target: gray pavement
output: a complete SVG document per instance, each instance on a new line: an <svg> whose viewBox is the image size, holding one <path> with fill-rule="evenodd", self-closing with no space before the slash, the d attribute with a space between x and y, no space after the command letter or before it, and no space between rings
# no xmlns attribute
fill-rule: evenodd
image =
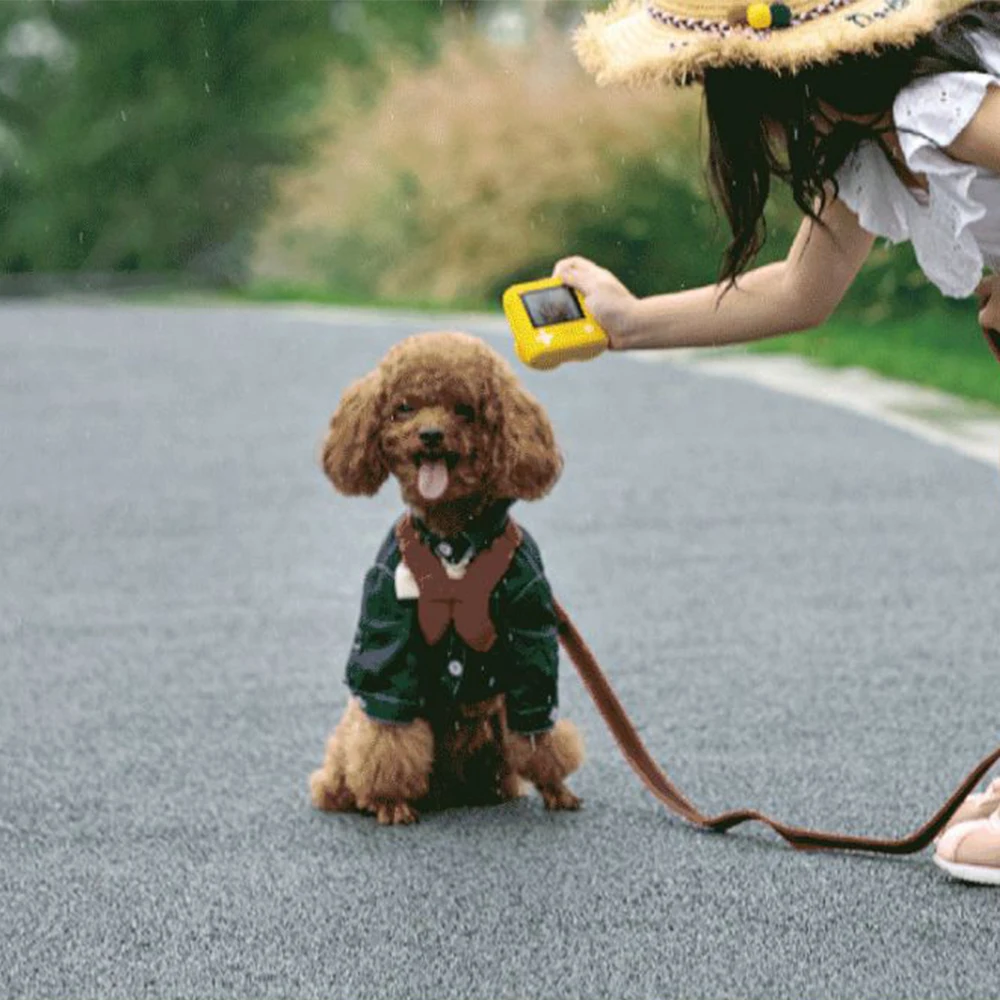
<svg viewBox="0 0 1000 1000"><path fill-rule="evenodd" d="M316 447L342 389L400 336L439 320L270 309L123 307L21 303L0 307L0 997L581 998L1000 997L1000 893L949 882L925 854L906 859L795 853L762 828L706 835L670 817L626 767L567 661L561 679L562 712L582 727L590 758L571 784L587 801L580 814L546 815L538 800L430 816L415 828L382 829L366 818L322 816L309 809L305 781L343 704L342 666L358 609L362 576L399 505L391 483L375 500L338 498L316 469ZM540 543L554 587L597 653L657 758L704 809L754 805L790 822L879 835L905 834L925 820L974 761L1000 740L997 603L1000 580L1000 492L995 471L865 418L691 370L608 357L543 375L519 369L549 410L567 458L565 475L550 498L515 511ZM511 345L490 320L479 325L509 357Z"/></svg>

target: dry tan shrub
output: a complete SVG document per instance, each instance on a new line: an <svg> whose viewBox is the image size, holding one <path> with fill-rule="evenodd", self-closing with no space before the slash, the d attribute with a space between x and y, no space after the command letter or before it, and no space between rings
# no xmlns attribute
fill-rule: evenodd
<svg viewBox="0 0 1000 1000"><path fill-rule="evenodd" d="M443 302L479 298L494 281L530 261L565 253L558 230L547 225L540 208L563 200L598 197L614 183L616 167L634 157L657 154L669 169L700 187L697 144L698 93L689 91L630 92L598 88L577 66L567 37L551 30L527 48L503 49L465 33L454 33L443 42L440 59L432 66L397 65L376 107L361 113L337 81L326 114L335 131L310 166L282 179L279 202L259 240L254 273L260 278L300 281L335 281L340 268L357 268L364 255L369 291L381 297Z"/></svg>

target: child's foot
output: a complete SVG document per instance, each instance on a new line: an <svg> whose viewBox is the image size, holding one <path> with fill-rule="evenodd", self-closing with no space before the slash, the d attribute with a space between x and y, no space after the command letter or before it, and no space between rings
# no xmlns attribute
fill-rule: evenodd
<svg viewBox="0 0 1000 1000"><path fill-rule="evenodd" d="M966 821L950 827L938 842L934 859L935 863L953 877L963 881L1000 886L1000 807L989 818Z"/></svg>
<svg viewBox="0 0 1000 1000"><path fill-rule="evenodd" d="M970 794L961 804L937 839L939 841L946 831L959 824L974 820L986 819L1000 807L1000 778L995 778L984 791Z"/></svg>

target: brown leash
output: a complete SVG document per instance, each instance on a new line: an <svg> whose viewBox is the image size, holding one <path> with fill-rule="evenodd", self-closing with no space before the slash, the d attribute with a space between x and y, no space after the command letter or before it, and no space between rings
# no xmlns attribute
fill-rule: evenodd
<svg viewBox="0 0 1000 1000"><path fill-rule="evenodd" d="M576 667L586 688L628 762L654 796L675 813L693 824L713 831L724 832L745 822L756 821L769 827L795 848L804 850L823 849L848 850L900 855L918 852L928 846L943 829L964 800L1000 759L1000 746L978 763L934 816L910 835L900 838L875 838L825 832L781 823L755 810L741 809L708 816L696 808L670 780L646 749L632 723L589 648L563 607L556 601L560 641ZM996 358L1000 362L1000 331L981 328L989 347Z"/></svg>
<svg viewBox="0 0 1000 1000"><path fill-rule="evenodd" d="M1000 758L1000 747L981 760L933 817L909 836L897 839L868 837L831 833L788 825L774 820L754 810L733 810L709 817L696 808L670 780L646 749L633 725L591 651L562 606L556 601L560 641L576 667L589 693L628 762L654 796L675 813L693 824L714 831L723 832L745 822L756 821L767 825L795 848L804 850L823 849L848 850L902 855L920 851L931 843L965 799Z"/></svg>
<svg viewBox="0 0 1000 1000"><path fill-rule="evenodd" d="M563 607L556 601L560 640L627 761L654 796L675 813L691 823L706 829L724 832L747 821L757 821L769 827L795 848L804 850L825 849L862 851L898 855L914 853L926 848L942 830L965 799L1000 759L1000 746L978 763L934 816L910 835L900 838L875 838L825 832L780 823L755 810L741 809L708 816L696 808L670 780L646 749L632 723L589 648ZM982 328L991 352L1000 362L1000 331Z"/></svg>

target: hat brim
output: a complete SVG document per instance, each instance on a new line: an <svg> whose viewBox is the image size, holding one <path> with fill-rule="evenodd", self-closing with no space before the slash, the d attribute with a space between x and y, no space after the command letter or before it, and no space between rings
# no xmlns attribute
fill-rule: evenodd
<svg viewBox="0 0 1000 1000"><path fill-rule="evenodd" d="M932 29L942 18L970 4L971 0L856 0L799 25L760 31L744 26L727 27L725 36L702 29L674 27L655 19L643 1L617 0L607 11L588 14L574 36L574 48L581 63L602 85L617 84L644 86L659 84L686 84L700 81L705 69L726 66L755 66L778 72L794 73L807 66L829 62L845 54L865 52L891 46L907 46Z"/></svg>

